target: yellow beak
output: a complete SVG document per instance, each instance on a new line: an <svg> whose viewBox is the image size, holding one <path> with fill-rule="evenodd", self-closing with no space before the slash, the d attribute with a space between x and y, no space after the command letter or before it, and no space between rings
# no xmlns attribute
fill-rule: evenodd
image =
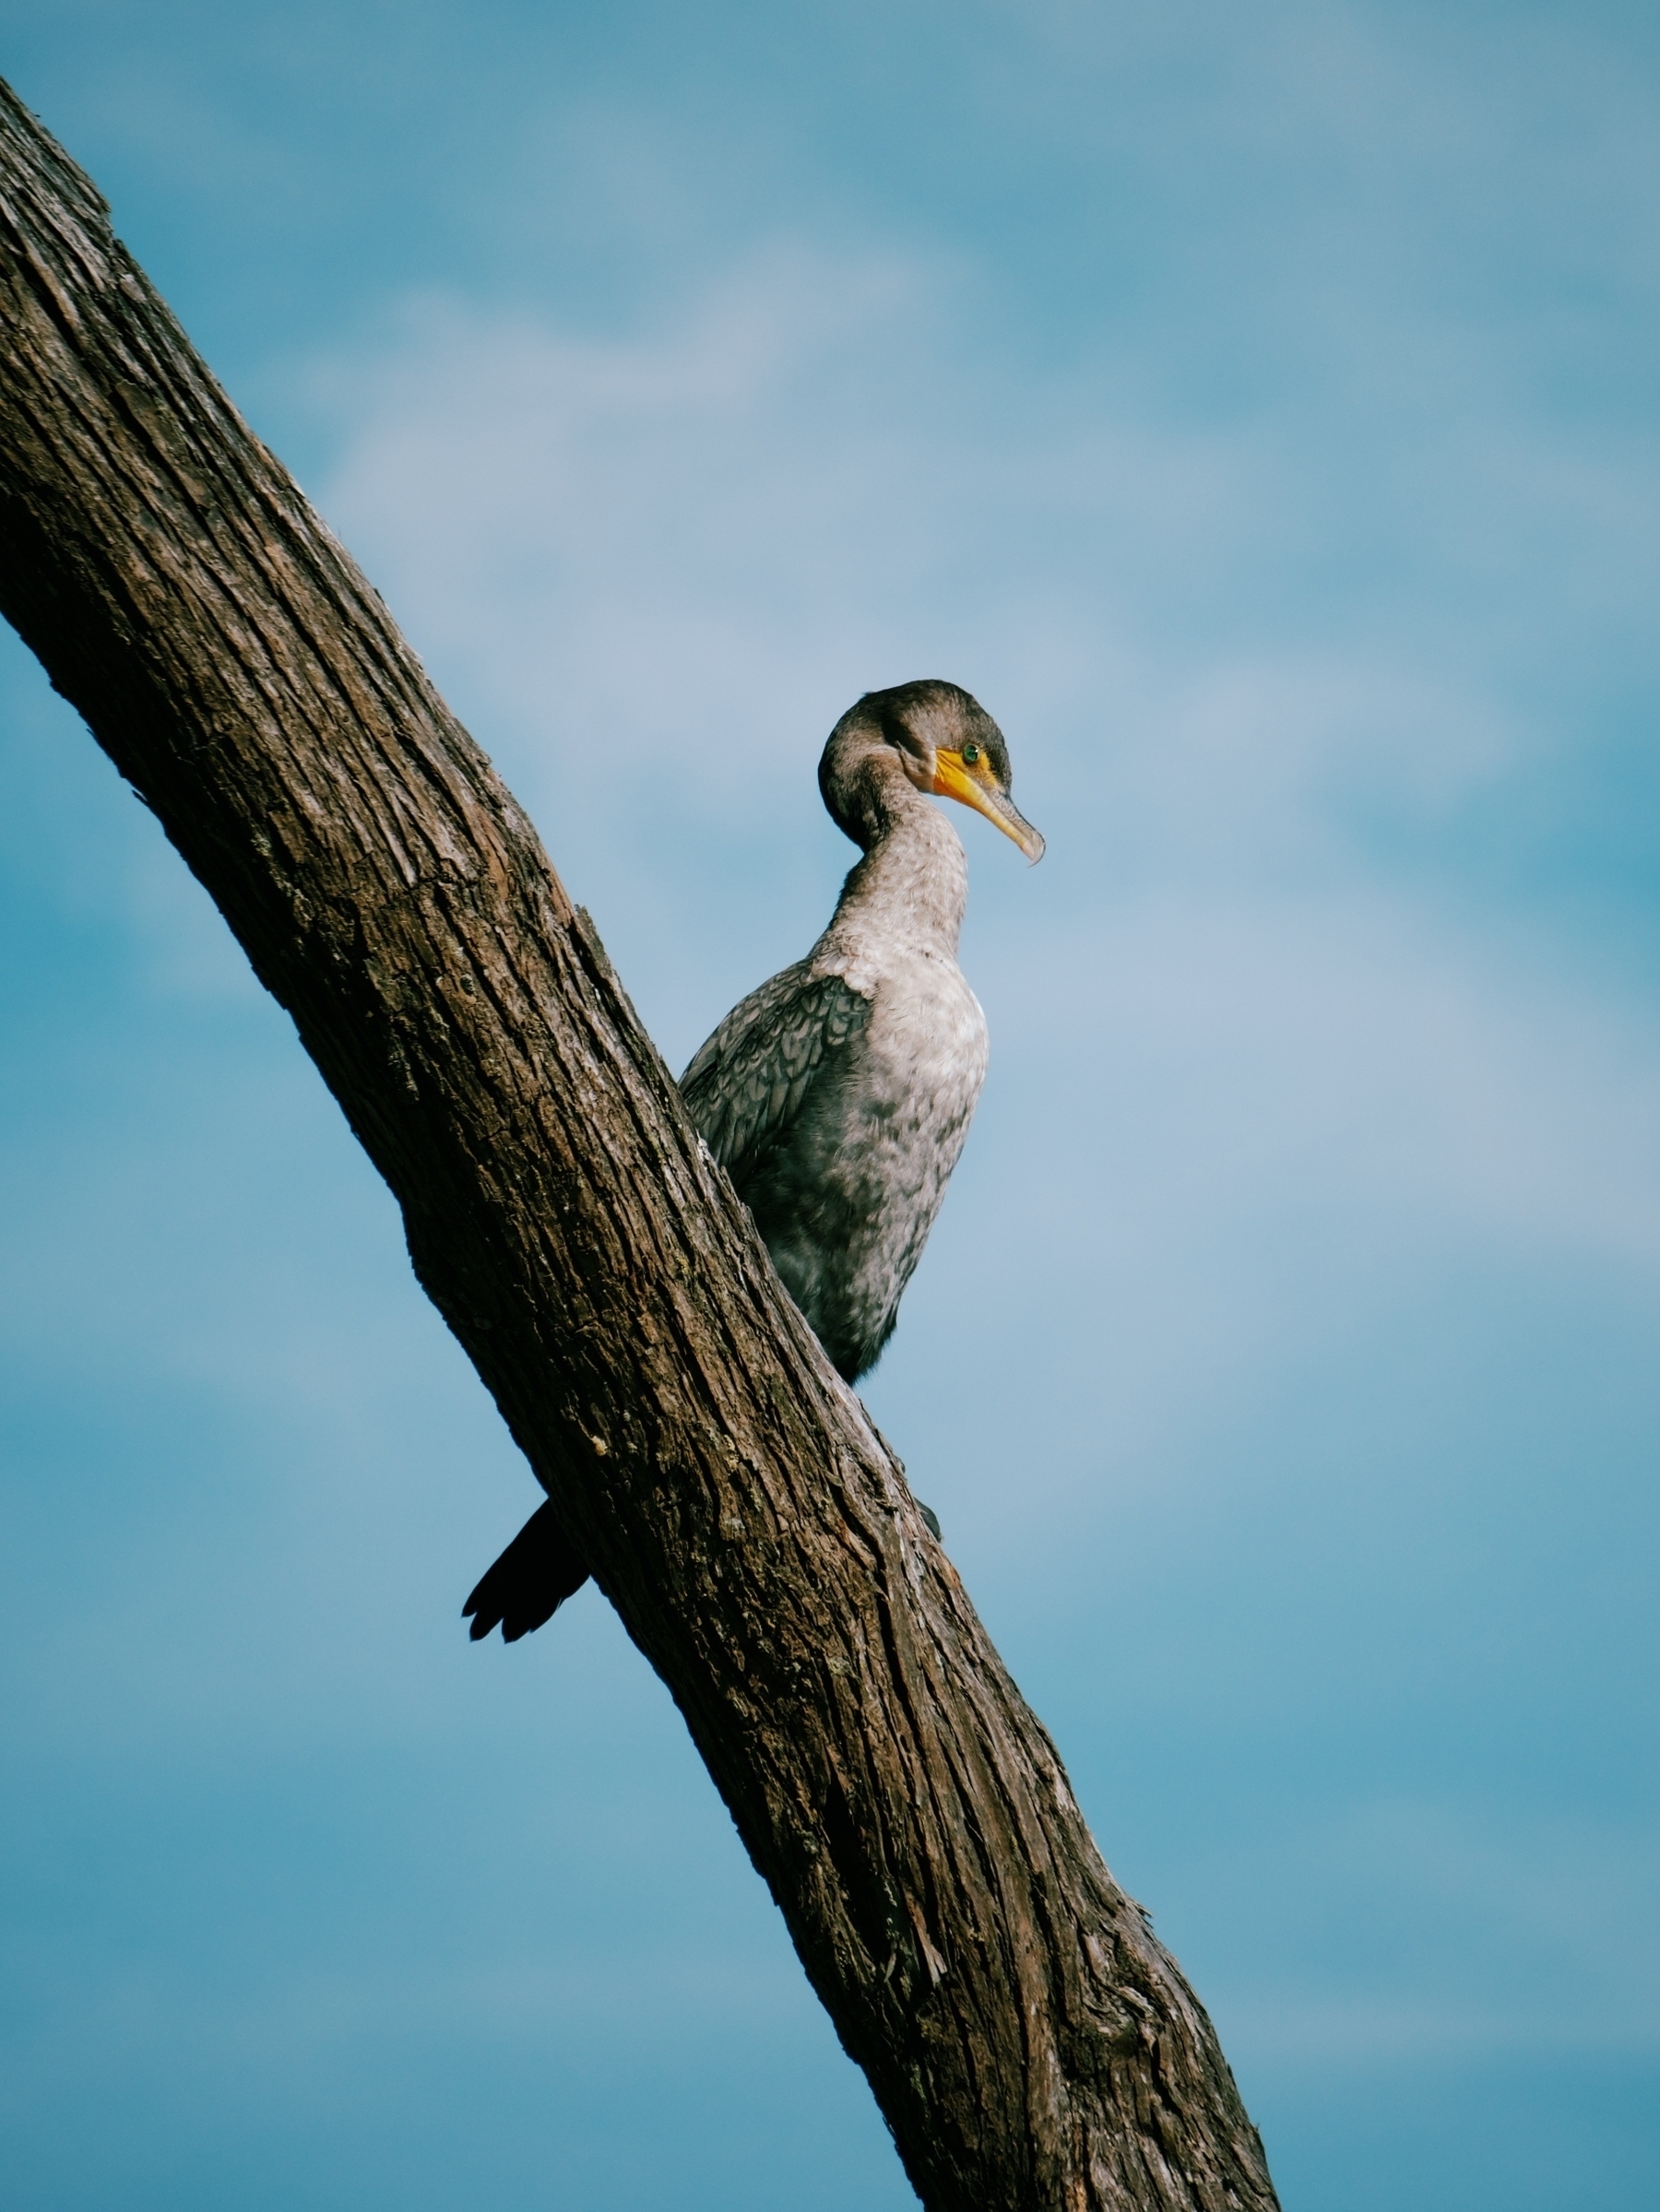
<svg viewBox="0 0 1660 2212"><path fill-rule="evenodd" d="M932 792L958 801L979 812L1013 840L1033 864L1042 858L1046 843L1041 834L1020 815L1009 796L992 779L989 772L980 763L970 768L959 751L938 751Z"/></svg>

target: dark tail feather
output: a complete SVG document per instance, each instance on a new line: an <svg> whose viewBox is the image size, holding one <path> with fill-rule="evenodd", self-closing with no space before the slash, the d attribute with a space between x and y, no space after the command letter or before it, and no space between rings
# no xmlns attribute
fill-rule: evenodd
<svg viewBox="0 0 1660 2212"><path fill-rule="evenodd" d="M543 1504L477 1583L463 1607L463 1617L471 1617L470 1638L480 1641L499 1624L506 1643L541 1627L563 1603L586 1582L589 1569L572 1549L554 1519L551 1504Z"/></svg>

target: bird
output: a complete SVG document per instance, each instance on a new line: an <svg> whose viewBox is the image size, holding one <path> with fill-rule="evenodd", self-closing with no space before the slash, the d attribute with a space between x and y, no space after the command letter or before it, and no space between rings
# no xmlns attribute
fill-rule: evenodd
<svg viewBox="0 0 1660 2212"><path fill-rule="evenodd" d="M881 1357L965 1141L988 1065L986 1019L955 959L967 893L967 858L955 829L930 798L950 798L986 817L1036 863L1045 841L1013 804L1008 748L997 724L972 695L951 681L923 680L866 693L835 725L818 766L821 795L833 822L861 849L827 927L805 957L762 984L728 1014L689 1063L679 1085L693 1122L752 1215L780 1278L842 1378L853 1384ZM587 1569L544 1504L480 1579L462 1610L476 1641L499 1624L508 1642L541 1626L587 1578Z"/></svg>

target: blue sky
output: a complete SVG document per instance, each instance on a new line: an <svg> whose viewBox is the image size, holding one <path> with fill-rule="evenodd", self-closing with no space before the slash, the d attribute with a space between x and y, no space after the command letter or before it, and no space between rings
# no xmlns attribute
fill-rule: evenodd
<svg viewBox="0 0 1660 2212"><path fill-rule="evenodd" d="M1660 24L1628 6L899 5L138 6L2 7L4 73L85 165L207 356L379 584L445 692L524 798L675 1069L738 995L811 941L850 855L820 811L812 772L826 729L860 689L933 673L966 683L1000 719L1049 857L1035 873L976 822L965 961L992 1024L992 1072L972 1140L871 1396L1026 1694L1056 1734L1104 1850L1211 2005L1291 2212L1586 2212L1645 2200L1660 2146L1654 1561L1660 1407ZM408 1270L393 1208L214 913L15 640L0 645L1 1200L0 1607L0 2186L24 2212L500 2204L597 2212L904 2206L910 2192L663 1693L591 1591L525 1646L468 1649L460 1598L537 1493Z"/></svg>

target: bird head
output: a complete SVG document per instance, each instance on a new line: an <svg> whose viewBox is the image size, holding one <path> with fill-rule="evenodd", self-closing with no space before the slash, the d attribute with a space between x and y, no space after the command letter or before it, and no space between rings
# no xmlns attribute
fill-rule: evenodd
<svg viewBox="0 0 1660 2212"><path fill-rule="evenodd" d="M1010 837L1034 864L1046 849L1043 836L1018 812L1010 795L1012 776L1007 747L999 727L969 693L951 682L927 679L864 695L852 713L875 724L883 740L896 751L905 775L918 790L954 799L980 813Z"/></svg>

